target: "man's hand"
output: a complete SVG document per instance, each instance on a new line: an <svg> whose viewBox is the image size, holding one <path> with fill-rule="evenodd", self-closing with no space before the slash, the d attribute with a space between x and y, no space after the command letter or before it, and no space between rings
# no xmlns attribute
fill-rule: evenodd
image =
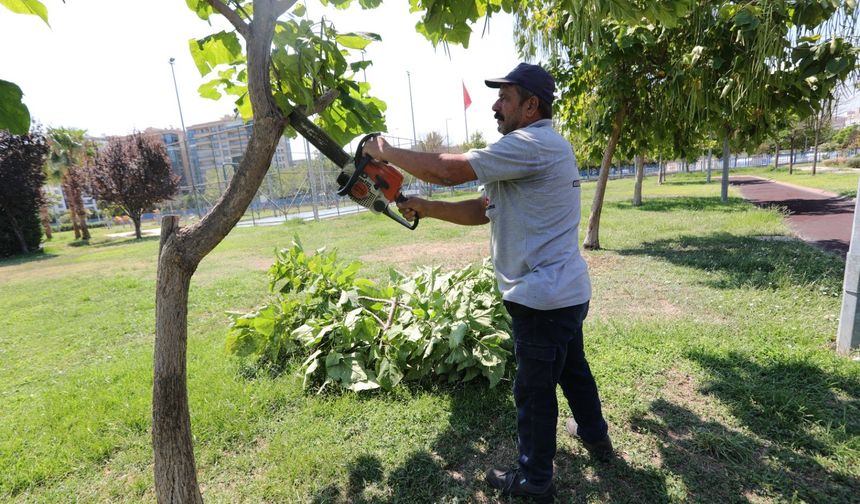
<svg viewBox="0 0 860 504"><path fill-rule="evenodd" d="M397 203L398 209L407 221L414 221L416 217L419 218L423 218L427 216L429 201L421 198L413 197Z"/></svg>
<svg viewBox="0 0 860 504"><path fill-rule="evenodd" d="M386 160L385 155L385 151L391 147L382 135L373 138L364 144L363 149L363 153L368 155L377 160Z"/></svg>

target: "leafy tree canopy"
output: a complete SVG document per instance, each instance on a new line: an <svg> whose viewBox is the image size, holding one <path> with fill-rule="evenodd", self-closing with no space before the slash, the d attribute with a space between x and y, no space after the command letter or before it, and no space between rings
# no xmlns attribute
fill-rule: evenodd
<svg viewBox="0 0 860 504"><path fill-rule="evenodd" d="M43 167L48 151L46 138L40 131L36 130L25 135L15 135L0 130L0 256L4 256L30 252L37 249L41 240L41 229L38 217L39 208L42 203L41 187L45 179Z"/></svg>
<svg viewBox="0 0 860 504"><path fill-rule="evenodd" d="M296 109L307 115L318 114L317 123L342 146L364 132L384 129L385 103L369 95L370 85L356 80L357 73L372 63L358 58L351 62L348 58L372 42L382 40L377 34L362 32L339 33L329 20L315 22L305 19L306 9L299 3L286 17L275 21L275 30L271 59L271 84L275 101L285 116ZM238 6L235 13L219 6L219 13L224 14L232 21L236 30L224 31L190 41L191 53L202 76L212 78L198 89L203 97L218 99L224 94L236 97L237 110L245 120L252 119L253 113L248 95L247 62L239 31L246 29L247 12L252 12L252 1L232 2ZM208 19L215 11L213 4L205 0L187 0L189 7L203 19ZM360 0L359 4L363 9L379 6L379 0ZM336 0L330 2L338 8L347 8L352 4L351 0ZM317 107L321 100L327 106Z"/></svg>
<svg viewBox="0 0 860 504"><path fill-rule="evenodd" d="M94 197L107 203L121 207L134 221L137 238L141 238L140 227L140 220L143 213L152 209L156 203L169 198L175 194L179 186L179 177L173 173L165 146L160 139L136 133L128 137L119 137L111 139L105 147L99 151L96 161L89 169L87 178Z"/></svg>

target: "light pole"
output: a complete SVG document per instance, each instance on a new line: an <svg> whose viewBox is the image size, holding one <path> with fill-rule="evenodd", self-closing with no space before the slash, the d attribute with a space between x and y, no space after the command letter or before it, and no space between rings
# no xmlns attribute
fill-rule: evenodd
<svg viewBox="0 0 860 504"><path fill-rule="evenodd" d="M413 149L417 144L417 138L415 124L415 119L413 103L412 96L411 79L411 75L409 71L407 71L408 84L409 88L410 106L412 119L413 139Z"/></svg>
<svg viewBox="0 0 860 504"><path fill-rule="evenodd" d="M180 116L180 120L183 133L183 145L187 161L189 164L189 172L192 195L197 216L201 218L200 210L196 192L197 192L193 166L188 148L188 137L184 122L184 118L182 112L181 105L174 68L175 58L171 57L169 61L171 69L177 101Z"/></svg>

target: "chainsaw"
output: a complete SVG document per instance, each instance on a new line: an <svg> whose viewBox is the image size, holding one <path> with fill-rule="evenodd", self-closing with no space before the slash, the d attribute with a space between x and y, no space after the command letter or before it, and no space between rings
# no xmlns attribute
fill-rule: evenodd
<svg viewBox="0 0 860 504"><path fill-rule="evenodd" d="M355 156L350 156L328 135L304 116L294 110L289 116L292 127L342 170L336 180L339 185L337 195L348 197L356 203L374 213L384 215L413 231L419 223L418 217L411 223L390 209L391 202L401 202L407 199L401 192L404 178L398 169L387 163L376 160L363 153L363 148L366 143L376 137L378 133L369 134L362 138L357 147Z"/></svg>

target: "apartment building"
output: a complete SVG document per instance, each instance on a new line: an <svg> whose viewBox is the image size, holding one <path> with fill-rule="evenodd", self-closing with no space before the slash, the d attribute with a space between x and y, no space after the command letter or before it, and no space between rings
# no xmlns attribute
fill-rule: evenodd
<svg viewBox="0 0 860 504"><path fill-rule="evenodd" d="M193 125L187 128L189 152L196 179L195 184L204 185L225 182L231 176L236 166L241 160L250 138L253 121L245 123L240 119L227 116L219 120ZM286 167L294 164L290 145L287 139L282 137L276 149L272 163L277 166Z"/></svg>

